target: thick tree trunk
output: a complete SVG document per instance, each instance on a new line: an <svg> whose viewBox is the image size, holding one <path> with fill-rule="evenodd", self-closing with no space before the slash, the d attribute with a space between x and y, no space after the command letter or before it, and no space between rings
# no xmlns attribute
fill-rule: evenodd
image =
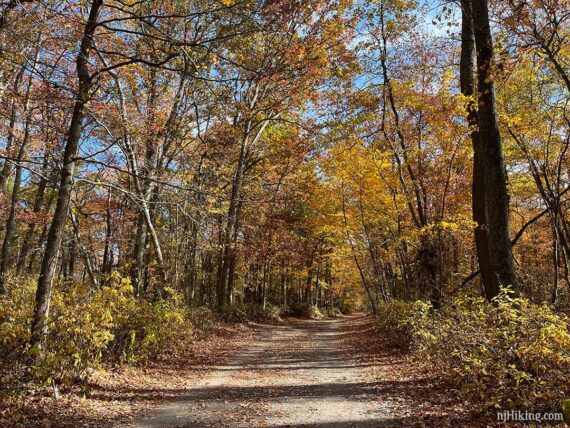
<svg viewBox="0 0 570 428"><path fill-rule="evenodd" d="M439 309L441 306L442 292L437 274L438 270L437 255L436 248L429 234L426 234L420 237L420 244L418 252L419 270L420 275L419 278L422 284L428 288L426 293L435 309Z"/></svg>
<svg viewBox="0 0 570 428"><path fill-rule="evenodd" d="M498 293L498 282L491 266L487 228L487 223L485 205L485 176L482 150L478 126L478 114L474 100L467 105L467 117L474 155L473 160L472 195L472 216L476 225L474 233L477 257L485 296L490 299ZM476 89L474 60L475 56L475 44L472 14L471 0L461 0L462 16L461 50L460 67L460 82L462 94L469 98L475 96Z"/></svg>
<svg viewBox="0 0 570 428"><path fill-rule="evenodd" d="M32 346L40 345L42 339L46 333L47 324L49 313L52 283L55 271L57 255L59 251L67 217L73 184L73 176L75 168L79 142L83 128L83 122L85 115L85 108L89 98L89 92L91 85L91 80L88 67L88 60L92 45L99 13L104 0L93 0L87 22L85 26L79 51L76 61L76 68L78 80L78 91L64 151L63 162L60 179L60 184L56 206L52 222L49 231L41 267L36 296L35 311L31 329L31 337L30 342Z"/></svg>
<svg viewBox="0 0 570 428"><path fill-rule="evenodd" d="M494 276L498 279L499 286L511 286L517 295L518 288L515 276L514 264L509 233L509 198L507 190L507 177L503 157L501 141L497 118L492 64L493 58L493 45L489 21L487 0L472 0L474 30L477 52L478 86L478 93L479 107L478 112L480 140L482 149L485 178L485 196L490 258ZM486 297L491 300L499 290L493 290Z"/></svg>

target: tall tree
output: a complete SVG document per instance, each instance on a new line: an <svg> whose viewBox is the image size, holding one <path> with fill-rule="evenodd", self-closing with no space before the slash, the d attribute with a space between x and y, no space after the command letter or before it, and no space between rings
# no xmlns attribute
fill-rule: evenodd
<svg viewBox="0 0 570 428"><path fill-rule="evenodd" d="M461 91L467 100L467 118L473 150L472 202L472 213L473 219L476 224L474 233L477 257L485 296L491 298L497 294L498 286L497 278L493 273L489 250L489 239L487 231L485 177L482 148L479 130L478 117L475 99L476 95L475 66L475 41L473 25L471 0L461 0L461 15L462 19L461 42L460 75L460 83Z"/></svg>
<svg viewBox="0 0 570 428"><path fill-rule="evenodd" d="M48 234L44 255L42 261L36 296L36 302L30 342L33 346L39 345L46 330L49 313L51 290L56 267L56 260L59 251L68 214L73 184L73 176L77 160L76 159L86 111L86 106L89 100L92 83L89 68L89 58L92 49L94 36L100 11L103 5L103 0L94 0L91 5L90 11L84 27L79 50L76 59L76 74L78 81L77 93L64 151L63 162L60 175L60 182L55 210Z"/></svg>
<svg viewBox="0 0 570 428"><path fill-rule="evenodd" d="M497 279L499 286L505 287L510 286L518 295L518 285L516 281L509 229L509 197L507 189L507 176L503 156L502 146L496 110L493 58L494 54L493 43L489 20L488 0L472 0L473 25L476 47L478 86L478 112L479 134L481 147L483 172L485 177L485 197L489 250L493 274ZM487 291L486 299L491 299L497 295L500 290L492 288Z"/></svg>

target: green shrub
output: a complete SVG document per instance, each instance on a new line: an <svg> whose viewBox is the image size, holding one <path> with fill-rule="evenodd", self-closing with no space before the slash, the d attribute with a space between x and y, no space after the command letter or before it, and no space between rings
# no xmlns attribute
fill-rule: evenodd
<svg viewBox="0 0 570 428"><path fill-rule="evenodd" d="M505 407L532 406L539 408L552 408L559 405L561 399L570 395L570 333L568 329L568 319L545 306L532 305L527 300L511 298L508 291L503 291L492 306L481 298L458 298L436 311L431 309L429 304L420 302L412 303L392 302L381 306L378 316L377 327L381 333L395 339L399 337L413 349L420 360L431 362L434 367L441 369L445 378L456 386L461 394L487 406Z"/></svg>

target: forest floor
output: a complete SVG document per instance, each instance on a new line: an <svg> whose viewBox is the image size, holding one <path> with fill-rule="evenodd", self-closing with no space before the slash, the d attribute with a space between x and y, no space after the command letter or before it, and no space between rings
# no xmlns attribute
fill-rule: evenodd
<svg viewBox="0 0 570 428"><path fill-rule="evenodd" d="M104 376L97 376L83 394L79 391L69 391L58 398L38 396L35 402L24 402L19 410L21 426L62 427L253 427L257 426L296 427L465 426L486 426L491 421L470 410L437 381L437 376L413 363L400 351L384 343L372 329L371 318L362 315L322 320L306 320L290 319L279 325L235 326L227 325L154 363L143 367L128 367L111 371Z"/></svg>

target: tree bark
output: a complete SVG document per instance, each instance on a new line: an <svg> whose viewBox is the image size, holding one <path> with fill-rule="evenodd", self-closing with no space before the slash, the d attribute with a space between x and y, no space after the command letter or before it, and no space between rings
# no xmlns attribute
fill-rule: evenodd
<svg viewBox="0 0 570 428"><path fill-rule="evenodd" d="M27 266L27 273L31 274L33 272L36 261L42 248L47 236L49 228L49 225L46 221L42 226L41 232L36 241L36 245L33 249ZM49 196L46 202L45 210L47 214L47 212L51 211L51 208L55 201L55 196L52 192Z"/></svg>
<svg viewBox="0 0 570 428"><path fill-rule="evenodd" d="M146 228L147 224L141 214L137 218L137 222L134 240L133 251L132 257L133 261L131 271L131 282L133 287L134 293L137 297L141 295L144 282L144 257L147 238L146 235L147 233Z"/></svg>
<svg viewBox="0 0 570 428"><path fill-rule="evenodd" d="M73 184L73 177L80 138L83 130L83 122L85 115L85 109L89 99L89 91L91 87L91 79L88 66L88 61L93 42L93 37L96 29L99 12L103 4L103 0L93 0L90 11L83 33L79 52L76 61L76 70L78 81L78 91L68 132L67 140L64 151L57 202L52 222L49 230L37 288L34 318L32 322L30 344L34 346L41 345L41 342L47 331L47 323L49 314L52 285L55 271L57 257L60 247L67 217Z"/></svg>
<svg viewBox="0 0 570 428"><path fill-rule="evenodd" d="M550 302L552 305L556 305L558 297L559 271L559 250L558 233L557 229L553 226L552 231L553 236L552 243L552 252L553 274L553 286L552 293L550 298Z"/></svg>
<svg viewBox="0 0 570 428"><path fill-rule="evenodd" d="M518 287L515 276L514 264L509 233L509 198L507 190L507 177L503 157L501 140L497 118L492 64L494 51L489 21L487 0L473 0L472 4L474 33L477 51L478 89L479 108L478 113L480 142L482 149L485 179L485 198L490 257L493 274L497 279L499 286L512 287L514 292L518 295ZM486 297L491 300L499 290L492 290Z"/></svg>
<svg viewBox="0 0 570 428"><path fill-rule="evenodd" d="M99 288L99 281L95 272L95 269L92 262L91 257L90 251L86 248L82 241L80 225L79 220L73 211L70 211L70 218L72 222L74 236L74 240L75 244L74 247L79 247L79 251L80 250L84 258L85 265L85 269L91 283L93 289Z"/></svg>
<svg viewBox="0 0 570 428"><path fill-rule="evenodd" d="M476 225L474 232L476 251L485 296L491 298L497 294L499 288L497 279L492 270L489 249L489 240L487 232L487 223L485 205L486 194L485 189L485 177L482 148L479 134L477 109L474 100L467 103L467 118L473 150L472 207L472 217ZM462 16L461 50L460 67L460 84L462 94L470 98L475 96L476 89L474 60L475 56L475 43L472 14L471 0L461 0Z"/></svg>
<svg viewBox="0 0 570 428"><path fill-rule="evenodd" d="M235 249L233 244L239 212L238 206L241 195L241 186L245 168L247 153L246 154L247 142L247 138L244 138L241 144L238 161L232 182L231 196L227 219L223 249L223 256L221 262L221 266L218 287L218 297L217 301L218 307L222 307L226 303L227 295L227 285L230 280L229 277L231 261L234 256Z"/></svg>
<svg viewBox="0 0 570 428"><path fill-rule="evenodd" d="M45 150L42 171L42 177L41 177L38 185L38 189L34 198L33 213L36 214L40 213L44 205L45 196L47 185L47 178L49 162L49 149ZM30 222L23 240L17 263L16 270L18 274L22 273L23 269L31 248L31 244L36 228L37 222L35 221Z"/></svg>
<svg viewBox="0 0 570 428"><path fill-rule="evenodd" d="M0 255L0 294L5 293L6 279L7 272L10 265L10 249L14 235L17 210L19 202L20 191L22 175L22 167L20 163L24 159L27 147L30 137L30 116L28 115L25 125L24 137L17 155L17 161L16 172L12 191L9 215L5 227L5 233Z"/></svg>
<svg viewBox="0 0 570 428"><path fill-rule="evenodd" d="M112 195L110 187L108 191L106 209L106 226L105 241L103 257L102 269L102 273L107 275L111 273L113 262L112 241L111 243L112 235L112 227L111 204L111 197Z"/></svg>
<svg viewBox="0 0 570 428"><path fill-rule="evenodd" d="M11 155L13 140L14 142L14 133L16 121L16 111L15 102L12 105L9 124L8 127L8 134L6 140L6 151L7 157ZM0 191L6 192L5 186L11 171L11 162L7 159L5 159L0 172Z"/></svg>

